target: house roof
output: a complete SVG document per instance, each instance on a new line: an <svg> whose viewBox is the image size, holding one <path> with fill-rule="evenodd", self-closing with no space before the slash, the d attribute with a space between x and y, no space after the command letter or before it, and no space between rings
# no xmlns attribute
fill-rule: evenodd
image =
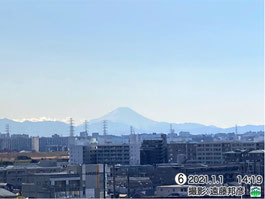
<svg viewBox="0 0 265 199"><path fill-rule="evenodd" d="M5 198L16 197L17 195L5 189L1 188L0 189L0 196L1 198Z"/></svg>

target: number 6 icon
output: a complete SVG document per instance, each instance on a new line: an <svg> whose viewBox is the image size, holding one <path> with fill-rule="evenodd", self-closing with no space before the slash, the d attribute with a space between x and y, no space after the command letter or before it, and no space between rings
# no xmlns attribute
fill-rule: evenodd
<svg viewBox="0 0 265 199"><path fill-rule="evenodd" d="M175 177L175 182L179 185L184 185L185 184L187 180L187 176L183 173L178 173Z"/></svg>

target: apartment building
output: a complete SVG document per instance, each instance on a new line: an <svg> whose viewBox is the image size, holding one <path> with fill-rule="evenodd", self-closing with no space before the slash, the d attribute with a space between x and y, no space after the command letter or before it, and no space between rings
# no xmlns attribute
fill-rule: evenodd
<svg viewBox="0 0 265 199"><path fill-rule="evenodd" d="M35 198L104 198L104 196L107 196L107 191L106 182L110 172L109 168L106 164L104 169L104 164L91 164L87 165L79 165L71 166L67 167L65 171L61 172L45 173L36 173L30 176L29 175L30 182L24 183L22 185L22 194L24 197Z"/></svg>
<svg viewBox="0 0 265 199"><path fill-rule="evenodd" d="M81 145L75 144L70 146L70 164L74 165L83 164L116 164L129 165L130 163L130 148L128 144L112 144L96 145L92 144L86 145Z"/></svg>
<svg viewBox="0 0 265 199"><path fill-rule="evenodd" d="M140 150L140 161L141 165L153 164L166 163L168 162L167 153L167 141L166 136L165 134L161 134L161 137L158 139L147 140L143 140Z"/></svg>
<svg viewBox="0 0 265 199"><path fill-rule="evenodd" d="M207 165L212 164L225 164L225 155L227 152L239 150L244 150L247 152L254 150L260 150L264 149L264 142L242 141L216 141L214 142L206 142L188 143L190 142L184 143L172 143L168 144L168 161L171 163L178 163L193 162L207 164Z"/></svg>

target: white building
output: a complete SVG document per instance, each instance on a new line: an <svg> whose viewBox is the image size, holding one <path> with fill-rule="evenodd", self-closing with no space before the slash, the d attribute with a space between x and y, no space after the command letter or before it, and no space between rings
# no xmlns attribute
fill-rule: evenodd
<svg viewBox="0 0 265 199"><path fill-rule="evenodd" d="M140 165L140 152L141 144L141 140L140 136L135 134L132 134L131 133L129 142L130 146L130 165Z"/></svg>
<svg viewBox="0 0 265 199"><path fill-rule="evenodd" d="M32 145L32 151L39 152L39 137L31 137Z"/></svg>

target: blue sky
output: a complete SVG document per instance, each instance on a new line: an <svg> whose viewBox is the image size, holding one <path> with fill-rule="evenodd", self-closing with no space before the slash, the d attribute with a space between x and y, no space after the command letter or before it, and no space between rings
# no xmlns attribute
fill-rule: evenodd
<svg viewBox="0 0 265 199"><path fill-rule="evenodd" d="M126 106L154 120L173 122L195 122L223 127L250 124L264 124L264 102L263 36L264 32L263 19L264 8L262 0L195 0L157 1L146 0L140 1L61 1L51 0L27 1L1 0L0 6L0 117L15 119L47 117L61 120L72 116L77 121L99 117L120 106Z"/></svg>

